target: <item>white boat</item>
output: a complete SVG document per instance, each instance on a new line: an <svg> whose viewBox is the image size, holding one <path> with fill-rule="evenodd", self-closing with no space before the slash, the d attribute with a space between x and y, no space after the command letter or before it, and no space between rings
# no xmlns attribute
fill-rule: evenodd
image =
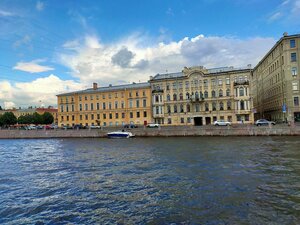
<svg viewBox="0 0 300 225"><path fill-rule="evenodd" d="M111 132L107 133L107 136L110 138L130 138L135 136L130 132L122 130L123 131L119 131Z"/></svg>

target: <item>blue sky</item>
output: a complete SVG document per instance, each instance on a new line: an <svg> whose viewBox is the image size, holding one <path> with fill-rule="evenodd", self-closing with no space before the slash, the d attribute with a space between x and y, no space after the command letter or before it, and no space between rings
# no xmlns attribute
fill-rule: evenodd
<svg viewBox="0 0 300 225"><path fill-rule="evenodd" d="M300 0L191 0L181 1L177 0L127 1L101 1L91 0L63 1L53 0L49 1L17 0L0 0L0 105L5 108L47 105L56 105L56 94L90 87L93 82L98 82L100 86L142 81L147 81L152 74L181 71L184 66L197 66L202 65L208 68L226 66L244 67L248 64L255 65L258 61L286 31L290 34L300 33Z"/></svg>

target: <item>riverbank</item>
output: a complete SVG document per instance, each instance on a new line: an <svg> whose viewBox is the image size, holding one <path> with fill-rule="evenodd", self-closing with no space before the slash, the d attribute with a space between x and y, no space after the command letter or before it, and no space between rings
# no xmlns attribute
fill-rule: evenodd
<svg viewBox="0 0 300 225"><path fill-rule="evenodd" d="M172 126L166 126L158 128L144 128L146 127L131 129L129 130L137 137L161 137L184 136L300 136L300 126L292 126L282 125L257 127L252 125L245 126L229 127L225 127L203 126L199 127L191 126L180 126L176 127ZM26 139L47 138L93 138L106 137L106 133L113 131L120 130L121 128L106 127L101 129L63 130L59 129L51 130L10 130L4 129L0 130L0 139L18 139L22 138Z"/></svg>

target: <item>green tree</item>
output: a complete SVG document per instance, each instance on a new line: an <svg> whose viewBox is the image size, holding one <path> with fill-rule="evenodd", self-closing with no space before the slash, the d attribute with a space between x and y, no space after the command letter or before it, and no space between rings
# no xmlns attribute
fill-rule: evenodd
<svg viewBox="0 0 300 225"><path fill-rule="evenodd" d="M1 106L0 105L0 110L3 110Z"/></svg>
<svg viewBox="0 0 300 225"><path fill-rule="evenodd" d="M40 113L35 112L33 115L33 124L37 124L35 125L39 124L43 124L43 119L42 115L38 114Z"/></svg>
<svg viewBox="0 0 300 225"><path fill-rule="evenodd" d="M0 126L1 128L4 124L2 119L2 115L0 115Z"/></svg>
<svg viewBox="0 0 300 225"><path fill-rule="evenodd" d="M43 120L43 124L49 124L53 123L54 119L53 115L51 113L47 112L45 112L42 116Z"/></svg>
<svg viewBox="0 0 300 225"><path fill-rule="evenodd" d="M7 125L7 126L16 124L17 123L17 119L13 113L11 112L5 112L2 116L1 118L3 125Z"/></svg>

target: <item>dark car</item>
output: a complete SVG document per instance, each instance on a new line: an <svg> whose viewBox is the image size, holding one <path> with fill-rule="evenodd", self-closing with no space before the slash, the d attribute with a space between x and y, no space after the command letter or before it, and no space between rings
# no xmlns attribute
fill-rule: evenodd
<svg viewBox="0 0 300 225"><path fill-rule="evenodd" d="M138 128L138 126L134 124L126 124L125 123L124 128Z"/></svg>
<svg viewBox="0 0 300 225"><path fill-rule="evenodd" d="M264 125L273 125L277 124L273 121L269 121L265 119L260 119L256 121L255 124L255 125L259 126Z"/></svg>
<svg viewBox="0 0 300 225"><path fill-rule="evenodd" d="M87 127L81 124L75 124L73 127L73 129L86 129Z"/></svg>

